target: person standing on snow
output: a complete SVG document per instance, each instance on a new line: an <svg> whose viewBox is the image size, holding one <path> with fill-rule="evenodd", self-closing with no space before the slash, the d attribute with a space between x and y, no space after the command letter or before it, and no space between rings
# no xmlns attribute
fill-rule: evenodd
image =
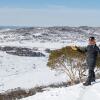
<svg viewBox="0 0 100 100"><path fill-rule="evenodd" d="M89 70L88 71L88 77L85 83L82 84L85 86L91 85L91 82L95 81L95 74L94 70L96 65L96 62L98 54L100 54L100 50L98 46L96 45L96 41L94 37L90 37L89 39L89 43L87 47L83 49L84 48L80 48L76 46L72 47L73 50L76 50L80 52L86 52L86 56L87 66Z"/></svg>

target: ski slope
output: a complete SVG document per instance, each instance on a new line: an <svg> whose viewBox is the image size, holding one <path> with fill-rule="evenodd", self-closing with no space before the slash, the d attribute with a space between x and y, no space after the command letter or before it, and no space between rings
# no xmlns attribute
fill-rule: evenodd
<svg viewBox="0 0 100 100"><path fill-rule="evenodd" d="M22 100L100 100L100 80L97 80L97 83L94 84L90 86L85 87L81 85L83 84L81 84L77 85L64 88L49 89L48 89L42 93L37 93L36 95L21 99Z"/></svg>

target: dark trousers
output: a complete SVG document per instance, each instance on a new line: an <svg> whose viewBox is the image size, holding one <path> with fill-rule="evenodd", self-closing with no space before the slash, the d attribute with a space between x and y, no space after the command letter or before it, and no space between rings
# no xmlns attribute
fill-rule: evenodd
<svg viewBox="0 0 100 100"><path fill-rule="evenodd" d="M87 82L91 83L89 82L95 81L95 75L94 68L93 70L89 70L88 73L88 75Z"/></svg>

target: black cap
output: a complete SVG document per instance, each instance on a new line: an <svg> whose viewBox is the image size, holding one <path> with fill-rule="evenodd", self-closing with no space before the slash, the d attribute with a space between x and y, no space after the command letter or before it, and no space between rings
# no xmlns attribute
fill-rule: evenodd
<svg viewBox="0 0 100 100"><path fill-rule="evenodd" d="M89 37L89 41L90 39L91 41L96 39L94 38L96 37Z"/></svg>

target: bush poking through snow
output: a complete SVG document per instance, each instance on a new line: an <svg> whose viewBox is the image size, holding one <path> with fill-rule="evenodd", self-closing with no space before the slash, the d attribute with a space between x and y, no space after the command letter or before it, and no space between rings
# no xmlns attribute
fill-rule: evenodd
<svg viewBox="0 0 100 100"><path fill-rule="evenodd" d="M16 100L30 96L35 95L37 93L41 92L46 91L46 88L54 88L63 87L67 87L67 84L65 83L60 83L58 84L52 84L45 86L40 86L29 89L25 90L25 89L18 88L6 91L7 92L1 93L0 94L0 100Z"/></svg>
<svg viewBox="0 0 100 100"><path fill-rule="evenodd" d="M67 76L71 82L71 84L75 84L75 81L78 79L81 83L85 75L86 71L86 62L85 58L86 60L86 55L85 53L81 53L77 51L73 51L71 47L70 46L66 46L68 47L65 47L61 49L51 51L51 53L49 57L47 65L52 69L55 69L65 72ZM99 67L100 65L100 57L98 57L97 63L97 67Z"/></svg>

